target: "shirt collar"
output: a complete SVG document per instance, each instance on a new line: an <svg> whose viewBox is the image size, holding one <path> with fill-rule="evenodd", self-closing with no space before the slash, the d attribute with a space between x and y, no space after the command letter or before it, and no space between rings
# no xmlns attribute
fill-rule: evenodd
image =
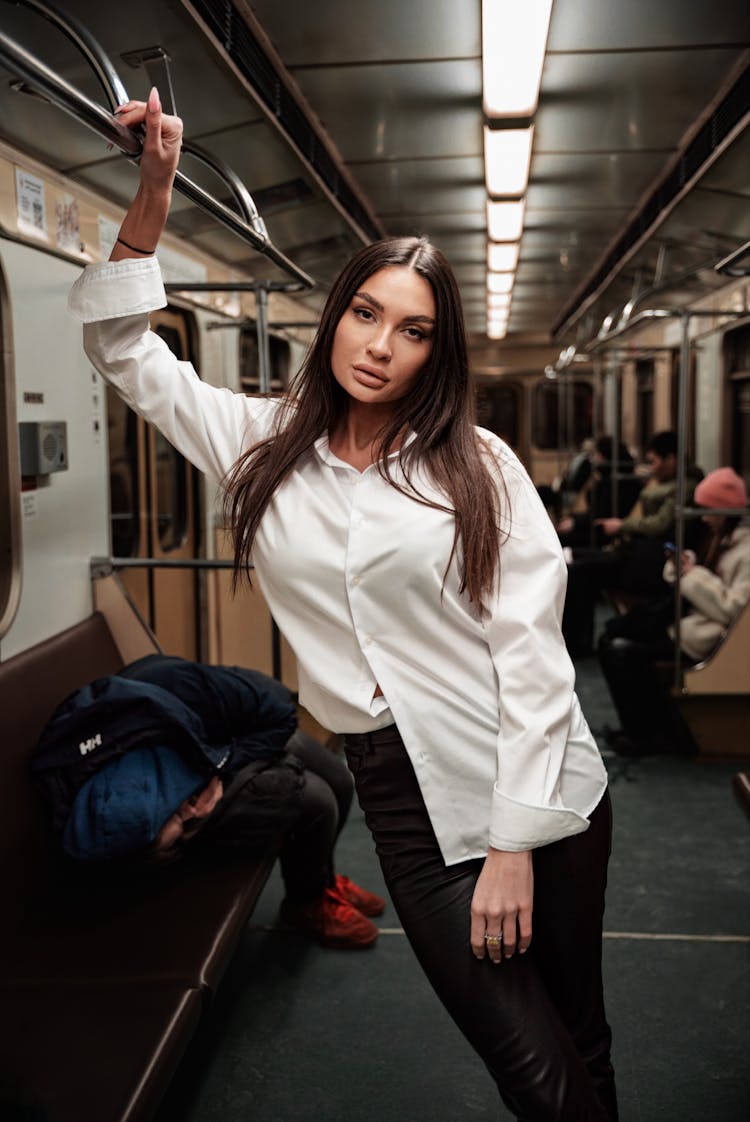
<svg viewBox="0 0 750 1122"><path fill-rule="evenodd" d="M315 441L313 446L319 458L332 467L339 467L347 469L351 471L358 471L352 465L342 460L333 453L330 448L328 434L325 433ZM402 448L408 446L416 437L416 432L410 428L403 442ZM389 455L388 459L392 460L400 454L397 450ZM374 464L369 467L376 467Z"/></svg>

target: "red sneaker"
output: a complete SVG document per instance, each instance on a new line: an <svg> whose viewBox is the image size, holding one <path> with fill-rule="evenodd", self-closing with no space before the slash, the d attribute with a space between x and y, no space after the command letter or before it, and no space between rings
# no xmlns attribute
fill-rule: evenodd
<svg viewBox="0 0 750 1122"><path fill-rule="evenodd" d="M386 905L385 900L378 896L357 885L346 876L335 875L335 889L345 900L362 914L369 917L379 916L384 912Z"/></svg>
<svg viewBox="0 0 750 1122"><path fill-rule="evenodd" d="M320 897L305 907L295 906L285 899L281 906L281 916L287 923L311 936L323 945L343 949L362 949L372 946L377 939L379 932L377 927L359 911L355 908L333 887L328 887Z"/></svg>

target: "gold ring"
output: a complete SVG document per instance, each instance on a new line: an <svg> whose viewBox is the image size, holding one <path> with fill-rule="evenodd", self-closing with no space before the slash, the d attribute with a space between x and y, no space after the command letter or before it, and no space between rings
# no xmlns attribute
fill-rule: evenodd
<svg viewBox="0 0 750 1122"><path fill-rule="evenodd" d="M502 934L493 935L491 934L485 934L484 938L486 943L488 947L498 947L502 945Z"/></svg>

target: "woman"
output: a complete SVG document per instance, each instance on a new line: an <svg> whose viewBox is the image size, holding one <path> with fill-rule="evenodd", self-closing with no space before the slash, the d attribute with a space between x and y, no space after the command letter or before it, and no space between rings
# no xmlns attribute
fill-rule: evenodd
<svg viewBox="0 0 750 1122"><path fill-rule="evenodd" d="M657 679L655 662L672 660L674 652L673 603L671 596L638 607L611 622L599 645L599 657L623 730L609 737L612 746L622 755L694 751L692 739L663 685ZM694 552L686 549L680 557L680 589L686 611L680 623L680 645L683 655L692 663L708 658L731 624L750 599L750 528L740 515L705 514L700 518L709 533L702 550L702 561L698 563ZM730 467L722 467L708 474L695 488L694 501L698 506L719 509L746 509L748 498L744 480ZM669 555L662 575L669 585L676 582L675 556Z"/></svg>
<svg viewBox="0 0 750 1122"><path fill-rule="evenodd" d="M88 267L74 288L71 307L85 322L86 353L117 391L199 467L223 479L235 535L237 571L252 557L260 587L298 659L301 701L324 726L346 734L346 752L393 900L410 941L442 1001L487 1064L507 1105L522 1119L604 1120L617 1117L601 981L601 926L611 823L604 768L573 691L573 671L559 633L565 577L559 542L529 479L504 442L473 427L463 323L455 280L441 255L421 239L398 239L367 247L355 257L331 290L315 341L287 400L252 399L204 385L147 330L146 313L165 300L153 254L167 214L180 143L180 122L162 115L153 89L147 106L131 102L120 111L125 124L147 126L139 191L124 221L110 264Z"/></svg>

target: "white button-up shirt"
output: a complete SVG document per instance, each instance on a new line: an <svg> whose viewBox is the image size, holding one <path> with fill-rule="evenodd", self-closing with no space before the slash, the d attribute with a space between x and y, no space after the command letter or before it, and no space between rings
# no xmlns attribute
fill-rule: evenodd
<svg viewBox="0 0 750 1122"><path fill-rule="evenodd" d="M486 855L489 846L518 852L582 832L606 787L606 772L574 692L574 671L559 630L567 575L558 538L527 474L511 450L494 434L478 429L497 455L508 497L501 495L508 534L501 547L499 583L490 603L480 610L459 589L459 571L454 558L444 579L455 526L449 513L415 502L386 483L375 464L360 472L331 453L326 434L320 437L276 493L263 518L252 550L258 581L275 618L297 657L301 702L323 726L337 732L365 732L395 721L409 754L446 864ZM148 328L148 312L166 304L158 263L152 258L87 266L71 292L70 308L84 323L84 346L93 364L134 410L155 424L178 450L201 470L221 480L244 450L269 433L278 403L208 386ZM419 471L415 483L424 494L447 501Z"/></svg>

